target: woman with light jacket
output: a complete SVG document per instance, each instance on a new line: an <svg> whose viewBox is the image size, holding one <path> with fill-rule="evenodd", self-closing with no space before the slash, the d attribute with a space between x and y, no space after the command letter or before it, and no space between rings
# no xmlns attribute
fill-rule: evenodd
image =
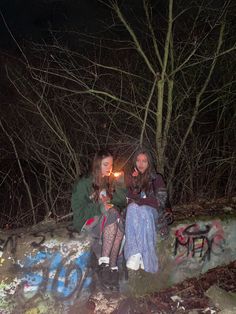
<svg viewBox="0 0 236 314"><path fill-rule="evenodd" d="M130 173L127 177L128 199L128 204L125 222L125 241L124 252L127 268L134 270L141 268L148 272L155 273L158 269L158 259L156 251L157 233L163 236L167 235L168 229L168 223L172 223L172 212L168 203L168 197L166 187L162 175L158 173L154 170L153 164L149 151L141 149L135 153L133 160Z"/></svg>

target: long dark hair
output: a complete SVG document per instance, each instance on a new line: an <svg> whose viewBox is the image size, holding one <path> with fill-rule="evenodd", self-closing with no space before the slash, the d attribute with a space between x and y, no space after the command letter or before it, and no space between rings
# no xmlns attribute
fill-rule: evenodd
<svg viewBox="0 0 236 314"><path fill-rule="evenodd" d="M129 188L136 191L138 193L142 191L144 191L148 193L150 189L150 182L151 176L154 171L153 160L149 151L145 149L140 149L135 152L135 153L133 157L130 172L131 179L129 183ZM148 167L144 173L143 174L139 172L138 176L133 178L132 173L134 172L135 168L138 170L136 164L137 158L139 154L144 154L147 158L148 163Z"/></svg>
<svg viewBox="0 0 236 314"><path fill-rule="evenodd" d="M112 196L112 188L110 184L109 183L109 177L102 177L101 172L101 168L102 160L105 158L110 157L114 158L111 152L107 150L99 150L95 155L93 160L92 169L92 185L94 197L93 197L95 201L98 201L99 197L99 193L101 189L105 188L109 196Z"/></svg>

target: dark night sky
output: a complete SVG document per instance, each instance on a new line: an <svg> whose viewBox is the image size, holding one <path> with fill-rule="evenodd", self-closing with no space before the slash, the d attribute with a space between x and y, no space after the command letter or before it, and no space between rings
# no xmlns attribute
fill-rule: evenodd
<svg viewBox="0 0 236 314"><path fill-rule="evenodd" d="M47 40L48 36L48 29L56 30L69 29L73 29L82 32L101 32L104 27L104 23L109 15L108 9L100 4L98 0L69 0L71 1L55 0L0 0L0 9L5 19L15 38L19 41L23 39L32 40L38 42L42 40ZM0 26L1 48L6 49L10 49L14 47L14 43L11 38L1 18Z"/></svg>
<svg viewBox="0 0 236 314"><path fill-rule="evenodd" d="M107 26L113 23L112 15L109 9L98 0L0 0L0 9L8 26L19 43L24 39L36 42L47 41L49 37L49 29L56 31L74 30L83 33L97 33L107 32ZM139 17L142 11L142 0L118 0L124 14L132 15L133 10ZM9 50L16 48L14 43L0 16L0 49ZM164 0L155 0L152 7L158 11L163 7Z"/></svg>

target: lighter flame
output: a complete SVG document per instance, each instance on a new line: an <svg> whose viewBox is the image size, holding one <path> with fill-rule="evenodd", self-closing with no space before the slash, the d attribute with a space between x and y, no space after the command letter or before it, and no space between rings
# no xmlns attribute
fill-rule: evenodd
<svg viewBox="0 0 236 314"><path fill-rule="evenodd" d="M115 172L113 173L114 177L118 177L123 173L119 172Z"/></svg>

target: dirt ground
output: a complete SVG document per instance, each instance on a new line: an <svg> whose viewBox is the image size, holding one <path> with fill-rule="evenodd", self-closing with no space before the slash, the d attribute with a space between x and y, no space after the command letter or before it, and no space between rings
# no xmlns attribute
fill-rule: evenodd
<svg viewBox="0 0 236 314"><path fill-rule="evenodd" d="M217 313L226 308L228 308L229 313L233 307L229 300L225 300L228 304L223 304L220 295L208 289L213 286L215 289L220 288L227 292L232 292L236 292L236 261L226 266L214 268L198 278L192 278L165 290L153 294L140 299L135 300L135 311L120 311L119 307L115 313L119 314L128 313L193 313ZM226 293L224 299L228 298ZM123 306L126 304L123 301Z"/></svg>
<svg viewBox="0 0 236 314"><path fill-rule="evenodd" d="M153 313L160 314L180 314L184 313L195 314L213 314L217 313L228 314L236 314L236 260L228 265L215 268L202 275L197 278L193 278L186 280L167 289L147 295L143 297L135 298L129 297L121 298L117 295L110 294L101 296L99 301L98 300L97 296L91 296L83 310L83 314L105 314L109 313L116 314L149 314ZM73 311L69 314L81 313L78 308ZM99 302L104 303L103 304L103 308L98 306ZM114 310L110 310L113 306ZM106 304L104 309L105 302Z"/></svg>

